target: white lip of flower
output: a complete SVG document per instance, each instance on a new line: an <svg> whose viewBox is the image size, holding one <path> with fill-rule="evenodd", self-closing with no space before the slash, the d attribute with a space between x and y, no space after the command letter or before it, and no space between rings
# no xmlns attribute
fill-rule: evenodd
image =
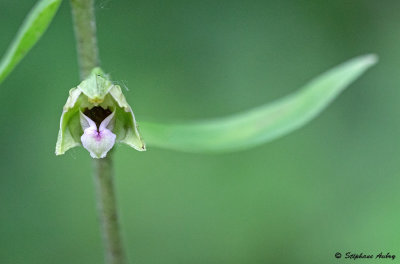
<svg viewBox="0 0 400 264"><path fill-rule="evenodd" d="M70 94L64 107L60 122L60 127L56 147L56 155L61 155L71 148L81 145L88 150L93 158L104 158L117 142L121 142L139 151L146 151L145 145L139 133L136 123L135 117L119 86L113 84L99 68L95 68L90 76L79 84L76 88L72 88L69 93ZM97 109L101 111L100 116L96 114Z"/></svg>
<svg viewBox="0 0 400 264"><path fill-rule="evenodd" d="M88 150L93 158L104 158L109 150L113 147L115 143L116 135L110 131L113 129L113 119L115 111L107 117L102 121L99 127L97 127L96 123L88 117L81 112L80 113L80 121L82 128L85 131L81 137L81 141L84 148Z"/></svg>

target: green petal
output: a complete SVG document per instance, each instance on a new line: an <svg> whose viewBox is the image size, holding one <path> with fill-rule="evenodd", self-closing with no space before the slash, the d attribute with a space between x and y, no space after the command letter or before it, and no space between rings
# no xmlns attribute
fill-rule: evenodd
<svg viewBox="0 0 400 264"><path fill-rule="evenodd" d="M115 117L116 117L115 126L113 131L117 136L117 141L124 143L130 146L139 151L145 151L146 149L145 144L142 139L139 133L136 122L133 112L131 108L128 104L121 90L120 86L114 85L109 92L113 99L115 100L119 107L116 108L116 112Z"/></svg>
<svg viewBox="0 0 400 264"><path fill-rule="evenodd" d="M63 110L60 122L60 127L57 140L56 147L56 155L62 155L68 150L72 148L81 144L80 140L80 136L82 129L80 123L79 110L80 102L81 90L76 88L72 88L69 93L70 94L64 107Z"/></svg>
<svg viewBox="0 0 400 264"><path fill-rule="evenodd" d="M97 105L103 102L105 97L113 86L112 82L107 79L99 68L95 68L94 70L93 68L92 74L85 80L81 82L78 86L79 89L89 98L89 102L95 104L93 105Z"/></svg>
<svg viewBox="0 0 400 264"><path fill-rule="evenodd" d="M205 152L232 151L246 149L276 139L301 127L314 118L323 110L347 87L373 65L377 62L377 57L373 55L367 55L353 59L326 72L313 80L297 92L279 100L245 112L224 118L194 122L178 123L140 123L142 132L147 143L152 146L175 150L190 152Z"/></svg>

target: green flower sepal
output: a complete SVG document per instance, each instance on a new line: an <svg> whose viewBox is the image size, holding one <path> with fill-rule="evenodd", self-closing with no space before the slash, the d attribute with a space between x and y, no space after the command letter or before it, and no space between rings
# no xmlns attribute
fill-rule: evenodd
<svg viewBox="0 0 400 264"><path fill-rule="evenodd" d="M95 68L87 79L81 82L76 88L72 88L69 92L69 96L62 112L60 123L60 128L56 145L56 155L61 155L71 148L82 145L87 150L93 158L104 158L117 142L121 142L139 151L146 151L145 145L139 133L134 115L121 90L120 86L113 84L103 72L100 68Z"/></svg>

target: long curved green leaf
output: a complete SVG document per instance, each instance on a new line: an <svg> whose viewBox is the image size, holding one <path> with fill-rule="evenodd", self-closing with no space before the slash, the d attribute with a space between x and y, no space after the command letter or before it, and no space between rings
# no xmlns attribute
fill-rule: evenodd
<svg viewBox="0 0 400 264"><path fill-rule="evenodd" d="M373 55L365 55L351 60L334 68L314 79L298 91L281 99L246 112L218 119L181 123L140 123L141 132L146 143L150 146L188 152L205 152L234 151L249 148L278 138L304 125L315 117L333 101L335 97L373 65L377 62L377 57Z"/></svg>
<svg viewBox="0 0 400 264"><path fill-rule="evenodd" d="M0 63L0 83L2 82L26 54L40 38L45 31L52 20L62 0L41 0L35 5L26 18L19 30L15 38Z"/></svg>

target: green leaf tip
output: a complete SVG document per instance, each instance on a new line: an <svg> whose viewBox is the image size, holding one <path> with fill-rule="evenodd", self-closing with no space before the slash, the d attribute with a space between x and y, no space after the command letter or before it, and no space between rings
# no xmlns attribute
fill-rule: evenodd
<svg viewBox="0 0 400 264"><path fill-rule="evenodd" d="M347 87L369 68L376 63L378 59L376 55L371 54L354 58L326 72L312 80L302 88L296 92L276 101L269 103L242 113L222 118L194 122L170 123L150 123L144 122L140 123L141 130L148 145L168 149L187 152L224 152L242 150L274 140L299 128L314 118L320 113Z"/></svg>
<svg viewBox="0 0 400 264"><path fill-rule="evenodd" d="M60 0L41 0L34 6L25 19L12 43L3 57L0 63L0 84L12 71L15 67L36 43L40 38L48 27L62 1Z"/></svg>
<svg viewBox="0 0 400 264"><path fill-rule="evenodd" d="M134 115L132 110L125 98L120 87L112 83L100 68L95 68L87 79L81 82L77 87L70 90L68 99L63 109L60 122L60 128L56 145L56 155L61 155L71 148L82 145L87 150L93 158L104 158L117 142L121 142L139 151L145 151L146 147L139 133Z"/></svg>

